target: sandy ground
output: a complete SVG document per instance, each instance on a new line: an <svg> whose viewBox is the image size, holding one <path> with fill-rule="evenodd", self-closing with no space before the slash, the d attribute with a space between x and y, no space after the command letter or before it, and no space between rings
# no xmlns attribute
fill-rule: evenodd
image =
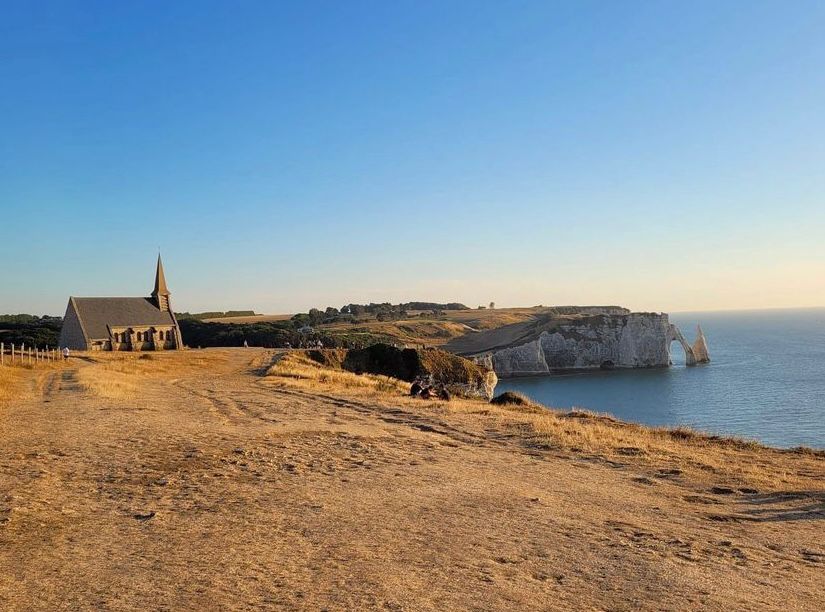
<svg viewBox="0 0 825 612"><path fill-rule="evenodd" d="M135 398L114 401L92 396L77 383L77 368L96 366L77 360L64 372L44 374L42 394L0 409L0 610L156 610L283 609L496 610L611 609L821 610L825 601L825 493L822 489L760 492L721 491L652 465L611 461L533 447L515 432L479 415L446 414L423 402L369 401L345 395L276 388L263 382L251 360L257 351L215 351L216 364L175 377L149 377Z"/></svg>

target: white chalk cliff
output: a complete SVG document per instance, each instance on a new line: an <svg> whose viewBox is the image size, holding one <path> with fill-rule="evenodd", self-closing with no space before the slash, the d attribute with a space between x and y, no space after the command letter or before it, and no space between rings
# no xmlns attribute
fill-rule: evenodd
<svg viewBox="0 0 825 612"><path fill-rule="evenodd" d="M473 351L461 351L491 366L499 377L533 375L576 369L594 369L667 367L671 364L670 349L672 341L677 341L685 352L687 365L706 363L709 359L706 340L699 328L695 342L691 345L677 327L670 323L666 313L626 313L620 314L605 314L547 318L515 330L515 338L505 346L490 346L480 350L485 342L483 337L473 339ZM500 329L489 335L492 342L505 336Z"/></svg>

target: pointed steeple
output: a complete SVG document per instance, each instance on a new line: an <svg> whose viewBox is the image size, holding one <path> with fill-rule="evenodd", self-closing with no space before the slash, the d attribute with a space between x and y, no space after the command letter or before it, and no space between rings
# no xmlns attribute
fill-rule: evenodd
<svg viewBox="0 0 825 612"><path fill-rule="evenodd" d="M166 282L161 257L159 253L157 262L156 275L154 289L151 295L159 309L165 311L171 311L169 298L170 294Z"/></svg>
<svg viewBox="0 0 825 612"><path fill-rule="evenodd" d="M170 293L166 284L162 261L160 254L158 256L154 289L151 296L155 297L162 295L168 296Z"/></svg>

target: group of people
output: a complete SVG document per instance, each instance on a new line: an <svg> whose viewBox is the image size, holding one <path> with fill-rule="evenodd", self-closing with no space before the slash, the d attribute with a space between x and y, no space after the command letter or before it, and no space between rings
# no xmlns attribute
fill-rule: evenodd
<svg viewBox="0 0 825 612"><path fill-rule="evenodd" d="M451 398L449 392L444 384L437 384L427 377L420 377L415 379L411 385L410 394L413 397L418 397L422 399L440 399L449 402Z"/></svg>

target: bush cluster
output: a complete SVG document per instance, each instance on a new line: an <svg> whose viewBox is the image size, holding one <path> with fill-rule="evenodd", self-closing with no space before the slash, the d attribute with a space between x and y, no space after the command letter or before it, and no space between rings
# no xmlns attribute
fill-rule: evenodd
<svg viewBox="0 0 825 612"><path fill-rule="evenodd" d="M350 332L322 331L302 332L294 321L279 321L235 324L237 323L209 323L193 319L184 319L179 321L184 344L190 347L224 347L243 346L245 341L250 346L269 348L314 348L319 340L326 348L358 348L386 340L386 336L371 334L358 334Z"/></svg>
<svg viewBox="0 0 825 612"><path fill-rule="evenodd" d="M47 316L40 317L26 314L18 314L16 315L0 315L0 341L8 345L13 343L17 346L23 345L37 347L57 347L63 318Z"/></svg>

